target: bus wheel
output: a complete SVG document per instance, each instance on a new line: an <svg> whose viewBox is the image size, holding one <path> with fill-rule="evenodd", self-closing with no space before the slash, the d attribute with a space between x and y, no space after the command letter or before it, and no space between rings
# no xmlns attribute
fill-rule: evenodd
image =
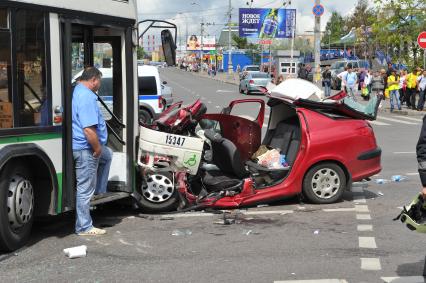
<svg viewBox="0 0 426 283"><path fill-rule="evenodd" d="M13 251L25 245L30 234L33 222L34 210L34 190L28 169L19 163L13 162L5 166L0 175L0 249L4 251Z"/></svg>
<svg viewBox="0 0 426 283"><path fill-rule="evenodd" d="M149 112L143 109L140 109L139 112L139 123L141 124L145 124L151 121L152 118Z"/></svg>
<svg viewBox="0 0 426 283"><path fill-rule="evenodd" d="M141 190L142 197L140 201L142 206L141 208L150 212L166 212L176 210L177 206L179 202L179 197L178 192L173 182L173 174L166 172L161 172L148 175L144 178L146 179L142 181Z"/></svg>

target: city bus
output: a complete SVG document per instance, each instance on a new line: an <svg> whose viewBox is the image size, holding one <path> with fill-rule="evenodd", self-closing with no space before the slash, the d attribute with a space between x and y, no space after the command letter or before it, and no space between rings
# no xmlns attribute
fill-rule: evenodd
<svg viewBox="0 0 426 283"><path fill-rule="evenodd" d="M58 214L75 209L75 179L72 148L71 108L73 84L72 78L86 66L111 69L112 107L107 116L107 123L109 135L108 144L114 151L108 185L108 193L93 200L92 205L124 198L134 194L137 180L135 147L138 133L138 98L136 49L138 42L137 13L136 0L1 0L0 5L0 250L11 251L23 246L29 237L34 217Z"/></svg>

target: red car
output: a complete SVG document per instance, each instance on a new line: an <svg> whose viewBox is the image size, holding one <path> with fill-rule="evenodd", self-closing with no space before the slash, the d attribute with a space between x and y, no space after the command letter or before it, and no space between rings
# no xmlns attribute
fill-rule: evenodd
<svg viewBox="0 0 426 283"><path fill-rule="evenodd" d="M164 198L161 207L149 201L151 192L145 189L142 195L144 206L156 211L162 211L176 208L180 200L187 206L227 208L233 208L263 203L301 194L310 202L319 204L332 203L340 200L345 190L350 188L352 182L367 179L381 171L381 150L377 145L373 129L366 120L375 120L375 115L366 114L343 103L317 102L301 98L291 101L284 97L269 95L270 113L266 135L261 142L261 129L264 123L265 103L262 99L249 99L234 101L220 114L205 114L200 124L205 130L204 135L209 141L211 156L200 168L197 175L191 176L184 172L177 172L175 178L180 198L173 192L169 191L170 198ZM278 150L285 155L288 166L278 169L269 169L251 161L251 157L262 144ZM251 121L242 117L232 115L233 108L244 103L259 103L257 120ZM375 114L379 102L375 102ZM340 93L338 99L346 94Z"/></svg>

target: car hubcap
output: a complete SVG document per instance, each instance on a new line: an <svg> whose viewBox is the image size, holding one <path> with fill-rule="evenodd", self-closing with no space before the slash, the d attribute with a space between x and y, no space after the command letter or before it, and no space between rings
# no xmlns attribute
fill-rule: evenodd
<svg viewBox="0 0 426 283"><path fill-rule="evenodd" d="M150 175L147 179L146 184L142 188L142 192L145 198L150 201L156 203L160 203L166 201L171 198L174 192L174 186L172 181L167 177L163 175Z"/></svg>
<svg viewBox="0 0 426 283"><path fill-rule="evenodd" d="M9 223L13 229L17 229L23 226L30 221L33 213L34 203L34 195L33 188L30 181L20 176L15 175L11 179L9 186L7 204Z"/></svg>
<svg viewBox="0 0 426 283"><path fill-rule="evenodd" d="M340 186L340 179L338 174L333 170L329 168L324 168L317 171L313 176L311 183L311 187L316 196L323 199L327 199L331 198L336 195L339 190Z"/></svg>

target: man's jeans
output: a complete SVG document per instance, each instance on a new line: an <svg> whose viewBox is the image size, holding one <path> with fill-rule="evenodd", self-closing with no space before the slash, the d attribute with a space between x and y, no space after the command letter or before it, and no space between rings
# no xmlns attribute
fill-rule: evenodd
<svg viewBox="0 0 426 283"><path fill-rule="evenodd" d="M331 94L331 82L327 80L326 82L324 79L324 91L325 97L329 97Z"/></svg>
<svg viewBox="0 0 426 283"><path fill-rule="evenodd" d="M353 85L355 86L348 86L350 85L346 86L347 90L347 92L348 96L352 98L355 101L357 101L355 94L355 87L357 86Z"/></svg>
<svg viewBox="0 0 426 283"><path fill-rule="evenodd" d="M401 104L399 94L399 90L391 90L390 93L390 104L391 112L394 108L394 103L392 102L396 101L397 106L400 111L401 109Z"/></svg>
<svg viewBox="0 0 426 283"><path fill-rule="evenodd" d="M112 158L112 150L103 145L101 157L95 158L92 150L87 150L73 151L73 155L75 163L77 187L76 200L76 219L75 232L78 233L89 231L93 226L90 214L90 200L95 191L105 192L108 179L109 170Z"/></svg>
<svg viewBox="0 0 426 283"><path fill-rule="evenodd" d="M420 90L419 95L418 107L417 108L421 110L423 110L425 102L425 98L426 92L425 90Z"/></svg>

